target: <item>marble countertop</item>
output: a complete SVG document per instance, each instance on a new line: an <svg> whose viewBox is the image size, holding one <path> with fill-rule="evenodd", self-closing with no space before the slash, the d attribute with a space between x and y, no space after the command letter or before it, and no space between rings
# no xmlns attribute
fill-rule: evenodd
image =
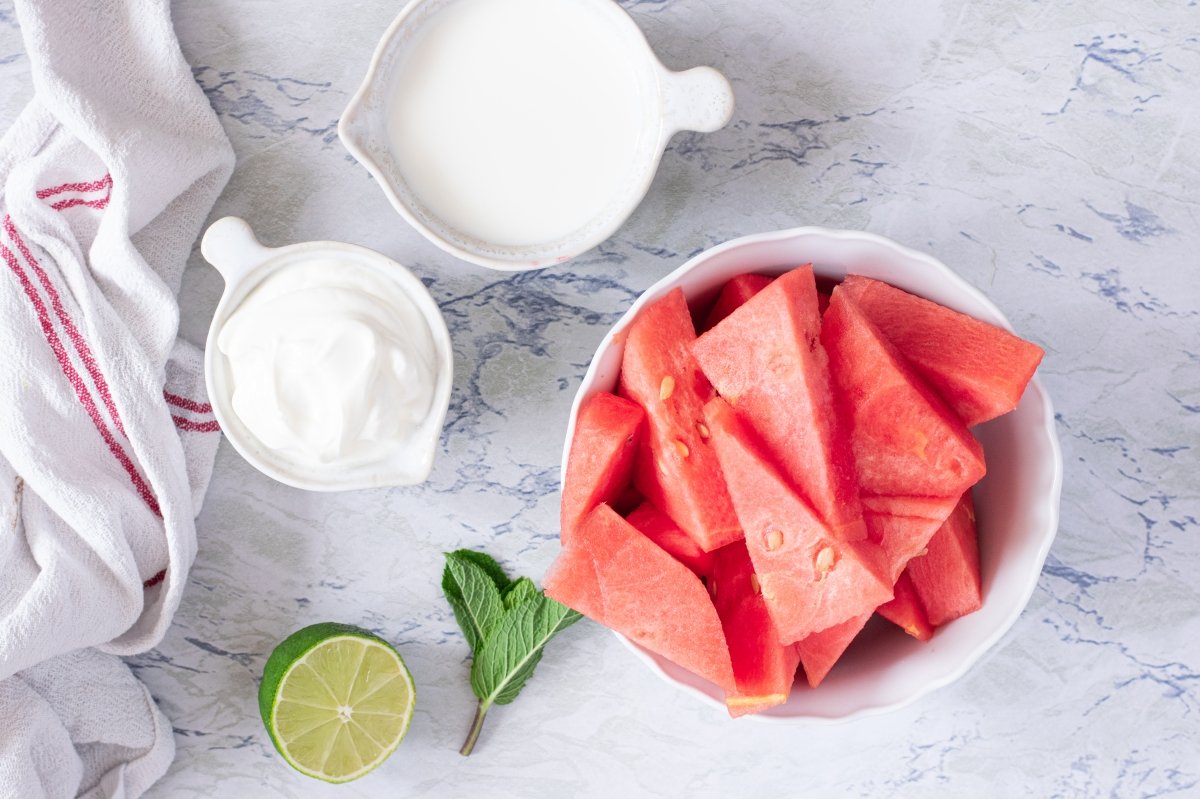
<svg viewBox="0 0 1200 799"><path fill-rule="evenodd" d="M646 200L614 237L565 267L509 276L472 267L438 251L403 223L335 137L336 122L399 3L176 0L173 12L182 46L237 150L237 170L213 213L247 217L267 244L329 238L359 243L392 255L427 280L452 329L458 371L442 449L430 481L421 487L321 495L290 489L255 472L224 442L198 530L199 550L183 605L161 646L129 661L174 724L178 751L172 770L146 796L535 797L600 796L1200 796L1200 495L1195 464L1200 441L1200 10L1192 3L866 2L623 0L668 67L712 64L730 77L739 103L732 122L720 132L674 138ZM735 721L660 682L602 627L583 622L560 636L517 703L494 711L474 756L456 754L473 714L467 647L438 588L443 552L461 546L487 549L517 573L541 575L557 553L558 466L570 402L594 348L638 292L700 250L738 235L807 224L866 229L934 254L993 299L1021 332L1048 350L1040 375L1056 406L1066 469L1060 531L1029 607L1008 635L963 679L897 712L834 727L786 727ZM420 704L403 748L373 775L337 789L300 777L275 755L257 714L256 684L270 649L293 629L325 619L370 627L398 645L415 675ZM0 2L0 116L11 121L32 91L10 2ZM223 284L196 254L181 294L184 334L201 342Z"/></svg>

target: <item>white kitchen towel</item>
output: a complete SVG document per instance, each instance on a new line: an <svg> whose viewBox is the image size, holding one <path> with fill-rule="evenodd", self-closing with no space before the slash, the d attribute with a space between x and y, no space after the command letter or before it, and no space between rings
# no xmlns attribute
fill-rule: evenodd
<svg viewBox="0 0 1200 799"><path fill-rule="evenodd" d="M177 340L179 283L187 257L233 165L231 146L178 48L166 0L15 0L36 95L0 143L0 527L0 797L135 797L164 772L174 752L170 726L119 656L144 651L159 642L177 607L196 548L194 517L207 484L219 433L204 395L199 352Z"/></svg>
<svg viewBox="0 0 1200 799"><path fill-rule="evenodd" d="M160 777L172 760L174 750L170 725L154 705L149 693L119 658L89 648L51 659L0 682L0 707L5 707L5 725L12 725L18 734L0 736L0 789L5 797L136 797Z"/></svg>

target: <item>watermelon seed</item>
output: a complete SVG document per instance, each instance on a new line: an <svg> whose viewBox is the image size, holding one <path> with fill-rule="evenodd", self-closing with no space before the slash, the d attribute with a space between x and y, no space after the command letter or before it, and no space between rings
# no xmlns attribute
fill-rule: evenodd
<svg viewBox="0 0 1200 799"><path fill-rule="evenodd" d="M702 422L698 422L696 426L701 439L706 440L710 438L710 431L708 427Z"/></svg>
<svg viewBox="0 0 1200 799"><path fill-rule="evenodd" d="M922 461L926 461L927 459L926 447L930 439L923 433L917 430L916 435L918 440L914 450L915 452Z"/></svg>
<svg viewBox="0 0 1200 799"><path fill-rule="evenodd" d="M674 391L675 385L675 380L672 376L668 375L663 377L660 386L660 400L665 401L671 397Z"/></svg>
<svg viewBox="0 0 1200 799"><path fill-rule="evenodd" d="M823 580L827 573L833 569L837 559L836 553L832 547L826 546L821 549L817 554L815 560L818 573L818 581Z"/></svg>
<svg viewBox="0 0 1200 799"><path fill-rule="evenodd" d="M765 534L764 539L765 547L767 551L773 551L779 548L783 542L783 533L777 529L772 529Z"/></svg>
<svg viewBox="0 0 1200 799"><path fill-rule="evenodd" d="M676 439L674 443L680 457L687 458L691 452L688 447L681 439Z"/></svg>
<svg viewBox="0 0 1200 799"><path fill-rule="evenodd" d="M762 592L761 585L757 575L752 573L750 576L750 585L754 594L761 596Z"/></svg>

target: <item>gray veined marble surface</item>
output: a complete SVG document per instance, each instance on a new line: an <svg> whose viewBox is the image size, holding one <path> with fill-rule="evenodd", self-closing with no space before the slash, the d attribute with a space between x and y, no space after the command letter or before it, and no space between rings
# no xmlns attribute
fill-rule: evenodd
<svg viewBox="0 0 1200 799"><path fill-rule="evenodd" d="M739 104L731 125L714 134L676 137L643 204L614 238L562 268L511 277L474 268L440 253L406 226L336 140L335 125L398 1L177 0L173 9L182 47L238 150L237 171L213 214L244 215L270 245L330 237L371 246L407 264L426 280L449 321L459 367L442 449L430 482L418 487L320 496L290 489L257 474L223 443L199 529L199 552L184 603L160 648L130 660L176 728L177 760L152 797L343 797L794 796L1200 796L1200 284L1200 6L1195 2L1030 2L1026 0L807 3L794 0L624 0L668 67L713 64L731 78ZM456 751L471 719L467 648L437 587L443 550L482 546L516 572L540 575L557 553L558 464L569 404L595 346L640 290L700 250L734 236L803 224L866 229L933 253L990 296L1023 334L1047 348L1040 375L1055 402L1066 467L1060 531L1035 594L1015 628L965 678L904 710L838 727L786 728L730 720L660 682L597 624L578 624L556 641L519 701L493 713L475 756L463 760ZM379 771L336 789L295 775L274 753L255 710L256 683L270 648L298 626L328 618L367 626L399 645L419 685L419 708L406 743ZM32 91L10 3L0 0L0 112L10 122ZM184 332L201 342L222 283L196 254L181 296Z"/></svg>

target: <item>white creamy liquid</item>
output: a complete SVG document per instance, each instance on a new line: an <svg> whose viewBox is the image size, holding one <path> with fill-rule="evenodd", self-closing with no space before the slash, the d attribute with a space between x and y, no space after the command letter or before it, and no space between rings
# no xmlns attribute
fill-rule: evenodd
<svg viewBox="0 0 1200 799"><path fill-rule="evenodd" d="M436 360L432 336L424 316L396 282L355 261L324 257L281 267L256 286L224 324L216 342L228 361L233 383L232 405L237 416L262 444L306 465L358 464L394 454L396 446L420 426L429 413L436 382Z"/></svg>
<svg viewBox="0 0 1200 799"><path fill-rule="evenodd" d="M410 188L435 216L467 236L502 245L527 245L557 241L583 227L628 191L633 170L642 167L638 158L646 111L636 71L638 56L612 18L587 0L458 0L437 11L425 25L396 70L389 124L390 145Z"/></svg>

